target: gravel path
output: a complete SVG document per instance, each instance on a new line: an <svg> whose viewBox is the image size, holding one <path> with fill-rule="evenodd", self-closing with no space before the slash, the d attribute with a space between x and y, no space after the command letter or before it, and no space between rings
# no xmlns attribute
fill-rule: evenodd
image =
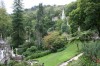
<svg viewBox="0 0 100 66"><path fill-rule="evenodd" d="M60 65L58 66L67 66L69 62L73 61L74 60L78 60L79 57L83 55L83 53L80 53L80 54L67 61L63 63Z"/></svg>

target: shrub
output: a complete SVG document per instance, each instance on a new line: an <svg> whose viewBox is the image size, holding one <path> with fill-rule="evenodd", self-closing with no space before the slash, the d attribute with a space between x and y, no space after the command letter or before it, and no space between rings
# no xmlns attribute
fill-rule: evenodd
<svg viewBox="0 0 100 66"><path fill-rule="evenodd" d="M84 56L85 59L89 61L86 62L86 64L91 63L89 64L94 63L92 64L100 63L100 43L99 45L100 42L99 41L93 42L94 41L86 43L85 43L83 48ZM90 64L90 66L91 66L91 65Z"/></svg>
<svg viewBox="0 0 100 66"><path fill-rule="evenodd" d="M0 63L0 66L5 66L5 65Z"/></svg>
<svg viewBox="0 0 100 66"><path fill-rule="evenodd" d="M40 57L50 54L52 52L49 50L45 51L43 51L39 53L35 53L27 57L26 60L31 59L39 58Z"/></svg>
<svg viewBox="0 0 100 66"><path fill-rule="evenodd" d="M100 58L100 43L99 45L100 42L96 41L97 42L90 41L85 43L84 42L83 49L84 55L83 56L79 58L80 59L76 61L72 61L71 64L70 62L68 66L100 66L100 62L96 62L98 61L96 60Z"/></svg>
<svg viewBox="0 0 100 66"><path fill-rule="evenodd" d="M58 36L55 40L53 44L53 46L55 49L59 49L64 47L66 42L63 36Z"/></svg>
<svg viewBox="0 0 100 66"><path fill-rule="evenodd" d="M43 38L44 46L45 49L50 49L52 46L52 44L59 35L59 32L53 31L55 32L50 32L48 35Z"/></svg>
<svg viewBox="0 0 100 66"><path fill-rule="evenodd" d="M27 57L28 56L32 54L34 52L27 51L22 54Z"/></svg>
<svg viewBox="0 0 100 66"><path fill-rule="evenodd" d="M19 62L12 60L8 63L8 65L6 66L30 66L27 62L23 61Z"/></svg>
<svg viewBox="0 0 100 66"><path fill-rule="evenodd" d="M36 46L32 46L26 50L23 54L26 56L28 56L34 53L38 50Z"/></svg>
<svg viewBox="0 0 100 66"><path fill-rule="evenodd" d="M20 62L18 63L17 63L13 66L30 66L28 63L24 62Z"/></svg>
<svg viewBox="0 0 100 66"><path fill-rule="evenodd" d="M13 66L17 63L19 63L13 60L9 60L11 61L8 63L8 66Z"/></svg>
<svg viewBox="0 0 100 66"><path fill-rule="evenodd" d="M31 46L31 47L27 49L27 51L34 52L36 52L38 50L36 46Z"/></svg>
<svg viewBox="0 0 100 66"><path fill-rule="evenodd" d="M47 49L51 50L52 52L56 52L58 48L59 49L65 47L66 42L67 42L64 36L60 36L60 33L58 32L54 32L56 31L50 33L46 36L45 36L43 40L44 40L44 47Z"/></svg>
<svg viewBox="0 0 100 66"><path fill-rule="evenodd" d="M19 54L23 54L27 49L27 48L31 48L29 47L34 46L34 40L29 41L31 42L25 42L25 44L19 46L18 54L19 52Z"/></svg>

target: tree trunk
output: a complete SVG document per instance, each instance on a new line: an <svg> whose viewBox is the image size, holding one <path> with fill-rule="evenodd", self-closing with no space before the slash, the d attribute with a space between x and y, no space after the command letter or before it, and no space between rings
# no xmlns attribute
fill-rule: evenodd
<svg viewBox="0 0 100 66"><path fill-rule="evenodd" d="M42 48L41 47L42 41L42 36L40 32L38 31L36 31L36 32L37 44L38 49Z"/></svg>

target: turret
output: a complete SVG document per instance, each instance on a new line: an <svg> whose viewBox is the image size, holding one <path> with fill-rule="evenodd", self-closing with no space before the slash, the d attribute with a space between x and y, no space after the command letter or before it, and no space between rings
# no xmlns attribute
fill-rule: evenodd
<svg viewBox="0 0 100 66"><path fill-rule="evenodd" d="M61 18L63 20L66 18L65 13L63 8Z"/></svg>

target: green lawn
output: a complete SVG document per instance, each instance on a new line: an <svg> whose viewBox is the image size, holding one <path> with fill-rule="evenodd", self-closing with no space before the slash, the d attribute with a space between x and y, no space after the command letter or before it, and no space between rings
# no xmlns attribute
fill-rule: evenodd
<svg viewBox="0 0 100 66"><path fill-rule="evenodd" d="M77 54L78 54L77 50L78 51L76 43L75 44L71 44L64 50L60 52L54 53L48 55L37 59L38 61L39 59L40 63L44 63L45 66L57 66L63 62L71 58Z"/></svg>

